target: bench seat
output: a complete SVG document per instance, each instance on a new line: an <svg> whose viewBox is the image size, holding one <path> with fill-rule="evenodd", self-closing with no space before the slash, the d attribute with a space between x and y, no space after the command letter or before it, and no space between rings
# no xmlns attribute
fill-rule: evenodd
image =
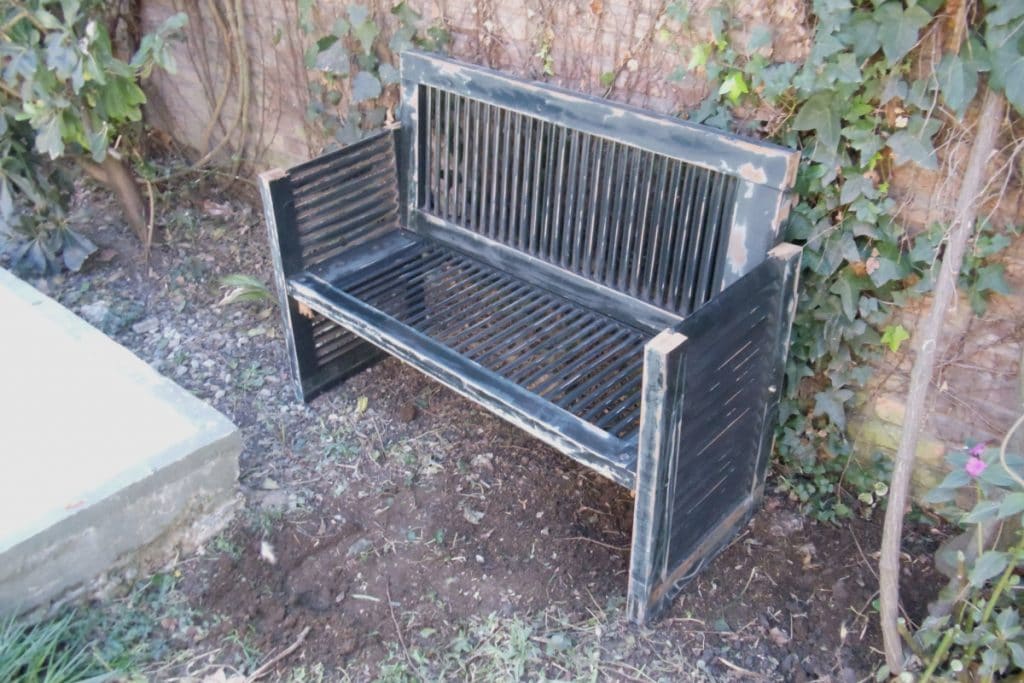
<svg viewBox="0 0 1024 683"><path fill-rule="evenodd" d="M316 269L288 278L288 294L323 316L343 322L346 328L485 406L625 486L633 487L636 465L636 441L639 428L644 345L656 332L627 325L450 247L403 229L360 245L341 267ZM323 335L315 343L328 363L332 344L343 349L344 332L339 328L334 335Z"/></svg>

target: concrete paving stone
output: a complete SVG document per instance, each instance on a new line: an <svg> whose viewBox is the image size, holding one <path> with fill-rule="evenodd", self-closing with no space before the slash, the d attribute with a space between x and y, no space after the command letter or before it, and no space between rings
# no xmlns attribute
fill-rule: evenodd
<svg viewBox="0 0 1024 683"><path fill-rule="evenodd" d="M202 542L226 523L237 500L238 458L242 444L238 429L223 415L149 367L146 363L50 298L0 268L0 616L39 607L144 552L151 556L157 546L170 552L173 544Z"/></svg>

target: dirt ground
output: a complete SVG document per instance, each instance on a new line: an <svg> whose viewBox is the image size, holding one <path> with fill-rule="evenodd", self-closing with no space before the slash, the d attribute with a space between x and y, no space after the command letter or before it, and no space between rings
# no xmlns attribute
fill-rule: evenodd
<svg viewBox="0 0 1024 683"><path fill-rule="evenodd" d="M221 276L243 272L270 283L271 273L261 214L246 192L225 192L205 183L184 189L162 213L162 238L146 265L106 194L83 187L75 198L74 224L101 247L82 272L33 282L235 421L244 435L240 482L245 504L228 531L168 569L185 609L159 622L171 646L165 659L154 663L154 678L212 679L265 667L271 680L539 679L864 681L881 662L874 606L879 524L858 518L827 526L803 518L792 503L772 493L748 527L679 597L666 618L644 630L623 620L632 508L629 494L391 358L309 404L297 403L291 391L275 302L222 305ZM908 617L919 620L939 584L929 558L940 531L911 525L906 546L904 592Z"/></svg>

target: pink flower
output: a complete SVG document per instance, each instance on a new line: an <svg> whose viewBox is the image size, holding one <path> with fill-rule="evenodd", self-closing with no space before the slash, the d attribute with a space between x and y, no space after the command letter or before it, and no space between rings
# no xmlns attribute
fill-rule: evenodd
<svg viewBox="0 0 1024 683"><path fill-rule="evenodd" d="M972 454L966 463L965 468L966 472L972 477L977 477L981 475L987 467L987 465L981 458L974 455L974 449L972 449Z"/></svg>
<svg viewBox="0 0 1024 683"><path fill-rule="evenodd" d="M983 441L976 444L970 448L969 453L973 458L980 458L983 453L987 447L988 443L987 441Z"/></svg>

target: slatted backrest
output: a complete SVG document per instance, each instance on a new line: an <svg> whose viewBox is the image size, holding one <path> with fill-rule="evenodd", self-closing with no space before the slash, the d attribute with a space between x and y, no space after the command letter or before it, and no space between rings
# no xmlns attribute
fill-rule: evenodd
<svg viewBox="0 0 1024 683"><path fill-rule="evenodd" d="M402 55L404 168L408 223L412 229L465 233L520 252L673 314L684 316L764 260L767 251L779 241L779 229L789 204L785 195L794 178L798 155L793 151L545 85L523 81L490 70L412 51Z"/></svg>

